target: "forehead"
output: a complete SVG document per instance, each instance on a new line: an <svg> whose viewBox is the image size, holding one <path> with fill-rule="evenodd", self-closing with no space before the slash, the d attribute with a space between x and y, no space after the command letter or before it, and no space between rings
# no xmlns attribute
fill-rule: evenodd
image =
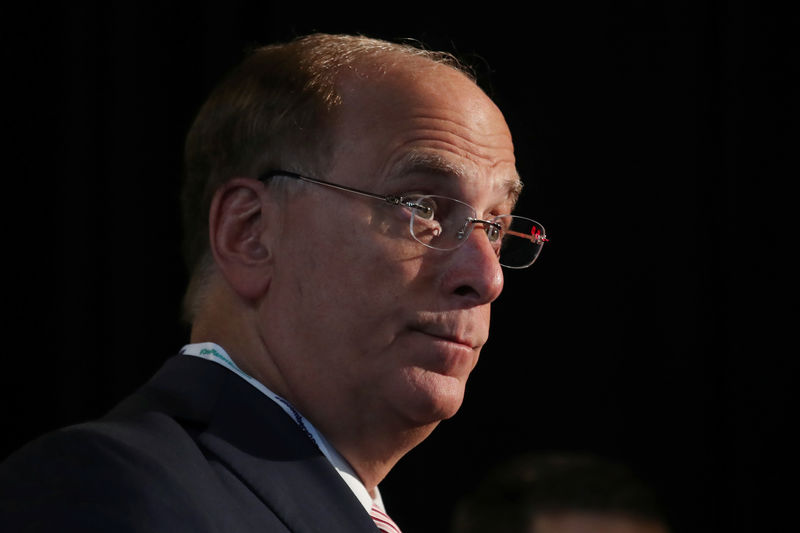
<svg viewBox="0 0 800 533"><path fill-rule="evenodd" d="M501 112L483 92L462 73L451 67L416 58L399 60L390 67L383 68L367 65L350 72L341 79L339 89L342 101L336 122L334 168L347 168L354 183L376 185L415 175L448 176L463 185L515 200L521 186L516 170L511 136Z"/></svg>
<svg viewBox="0 0 800 533"><path fill-rule="evenodd" d="M419 175L438 178L445 182L448 178L463 183L468 183L476 179L473 175L473 169L471 165L465 165L456 158L449 157L435 151L411 150L404 153L394 164L390 172L391 176L398 178ZM501 170L494 178L487 180L482 180L485 186L490 186L495 191L497 196L510 203L512 207L516 204L523 187L522 182L513 166L507 171Z"/></svg>

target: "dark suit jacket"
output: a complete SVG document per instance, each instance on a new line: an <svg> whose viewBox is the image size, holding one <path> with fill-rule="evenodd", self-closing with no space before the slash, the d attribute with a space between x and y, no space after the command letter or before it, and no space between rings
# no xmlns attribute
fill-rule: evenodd
<svg viewBox="0 0 800 533"><path fill-rule="evenodd" d="M192 532L276 532L375 533L376 527L354 495L315 445L274 402L229 370L213 362L183 355L171 358L152 380L101 420L67 428L45 436L24 447L0 466L0 531Z"/></svg>

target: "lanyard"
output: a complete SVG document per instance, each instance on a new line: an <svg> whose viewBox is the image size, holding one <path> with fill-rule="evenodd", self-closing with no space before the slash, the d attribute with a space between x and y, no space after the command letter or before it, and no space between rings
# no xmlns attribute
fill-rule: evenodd
<svg viewBox="0 0 800 533"><path fill-rule="evenodd" d="M186 345L181 349L180 354L202 358L224 366L238 375L271 399L289 415L318 448L333 466L368 512L373 504L384 510L383 502L379 491L376 486L374 497L370 495L357 475L349 464L327 441L316 429L313 425L298 412L291 403L272 391L262 383L247 374L237 366L222 347L214 343L207 342Z"/></svg>
<svg viewBox="0 0 800 533"><path fill-rule="evenodd" d="M311 439L318 448L322 449L318 441L309 429L309 423L287 400L273 392L262 383L250 376L238 367L231 359L223 348L213 343L200 343L184 346L180 353L185 355L189 355L198 357L221 364L237 374L270 398L276 403L290 416L291 416L304 433Z"/></svg>

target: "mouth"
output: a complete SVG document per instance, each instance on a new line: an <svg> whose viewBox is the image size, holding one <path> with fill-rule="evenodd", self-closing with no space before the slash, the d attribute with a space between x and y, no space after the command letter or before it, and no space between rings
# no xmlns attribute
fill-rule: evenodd
<svg viewBox="0 0 800 533"><path fill-rule="evenodd" d="M427 324L417 327L409 328L412 349L409 361L411 365L433 375L439 375L464 381L477 363L482 344L477 342L476 339L465 333L459 333L455 330Z"/></svg>
<svg viewBox="0 0 800 533"><path fill-rule="evenodd" d="M410 327L411 331L417 332L439 340L473 350L479 348L483 343L476 342L466 336L461 335L440 329L429 327Z"/></svg>

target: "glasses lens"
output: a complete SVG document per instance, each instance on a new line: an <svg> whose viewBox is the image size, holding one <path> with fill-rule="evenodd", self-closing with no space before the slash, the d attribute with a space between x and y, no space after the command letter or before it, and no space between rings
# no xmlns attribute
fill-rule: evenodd
<svg viewBox="0 0 800 533"><path fill-rule="evenodd" d="M420 196L408 198L411 202L405 205L411 208L412 215L410 223L411 233L414 239L426 246L440 250L452 250L464 243L476 225L486 231L488 237L498 251L500 264L506 267L519 269L528 267L536 260L546 239L544 228L537 222L528 218L510 215L497 216L489 221L479 221L473 208L468 204L451 198L439 196Z"/></svg>
<svg viewBox="0 0 800 533"><path fill-rule="evenodd" d="M412 202L418 204L418 208L412 208L411 229L412 236L419 242L431 248L442 250L450 250L459 246L469 235L472 229L472 224L467 221L475 216L474 210L470 205L454 199L440 196L411 197Z"/></svg>
<svg viewBox="0 0 800 533"><path fill-rule="evenodd" d="M509 215L503 215L492 220L504 228L499 258L501 265L511 268L524 268L531 265L536 259L541 251L545 238L544 228L537 222L527 218Z"/></svg>

